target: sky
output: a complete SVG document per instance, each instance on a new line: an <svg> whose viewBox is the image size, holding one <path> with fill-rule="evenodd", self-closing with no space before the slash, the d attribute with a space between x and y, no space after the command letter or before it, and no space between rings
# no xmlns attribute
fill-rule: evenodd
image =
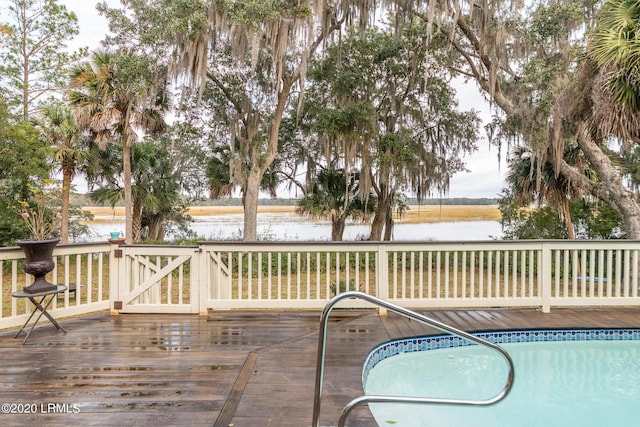
<svg viewBox="0 0 640 427"><path fill-rule="evenodd" d="M501 156L502 160L498 161L498 148L489 146L483 127L480 131L481 138L477 144L478 150L464 159L470 172L456 174L451 181L449 193L442 197L461 198L495 198L504 186L504 178L507 171L506 162L506 153L504 149ZM87 46L91 49L98 47L100 41L108 31L108 25L106 19L98 14L95 8L96 1L91 0L58 0L77 15L81 34L70 45L79 47ZM483 121L488 122L490 118L490 112L488 104L479 94L473 82L465 84L456 84L461 111L472 109L478 110ZM120 6L119 0L104 0L112 7Z"/></svg>

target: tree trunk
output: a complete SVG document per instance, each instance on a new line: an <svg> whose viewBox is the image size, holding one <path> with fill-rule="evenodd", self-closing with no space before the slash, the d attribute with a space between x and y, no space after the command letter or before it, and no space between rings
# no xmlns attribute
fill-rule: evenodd
<svg viewBox="0 0 640 427"><path fill-rule="evenodd" d="M289 95L291 91L291 87L298 77L290 76L284 79L282 90L278 94L278 100L267 134L267 145L264 153L259 153L259 150L253 147L248 150L251 154L248 175L244 184L244 198L243 202L244 210L244 221L243 240L248 241L257 241L257 217L258 201L261 181L264 174L274 161L278 153L279 130ZM253 144L254 142L252 137L248 137L244 144ZM255 117L260 116L255 113Z"/></svg>
<svg viewBox="0 0 640 427"><path fill-rule="evenodd" d="M22 104L23 110L22 114L24 121L28 121L29 117L29 61L27 56L25 55L23 65L23 82L23 91L22 98L23 106ZM23 38L22 42L25 46L27 42L23 31Z"/></svg>
<svg viewBox="0 0 640 427"><path fill-rule="evenodd" d="M332 220L332 230L331 237L332 241L342 241L345 228L345 219L341 217Z"/></svg>
<svg viewBox="0 0 640 427"><path fill-rule="evenodd" d="M586 125L582 124L579 130L577 139L580 147L600 179L596 182L592 181L561 159L558 163L558 168L560 172L577 183L591 194L614 207L622 219L628 239L640 239L640 206L633 192L627 190L618 172L607 155L602 150L589 134Z"/></svg>
<svg viewBox="0 0 640 427"><path fill-rule="evenodd" d="M60 236L62 245L68 243L69 233L69 220L70 198L70 191L73 173L64 168L63 173L61 200L61 234Z"/></svg>
<svg viewBox="0 0 640 427"><path fill-rule="evenodd" d="M156 217L152 223L152 226L150 226L150 234L151 238L155 241L164 241L165 237L165 229L163 225L163 223L160 217Z"/></svg>
<svg viewBox="0 0 640 427"><path fill-rule="evenodd" d="M377 197L378 197L373 219L371 225L370 235L368 240L373 241L380 241L382 238L382 234L386 221L386 214L388 202L387 191L387 186L385 182L380 182L379 188L376 192Z"/></svg>
<svg viewBox="0 0 640 427"><path fill-rule="evenodd" d="M392 240L394 224L392 208L390 204L391 203L387 203L387 210L386 214L385 227L384 240L386 241L390 241Z"/></svg>
<svg viewBox="0 0 640 427"><path fill-rule="evenodd" d="M256 167L253 167L250 171L247 179L244 194L244 218L243 241L257 241L257 220L258 206L260 186L262 175Z"/></svg>
<svg viewBox="0 0 640 427"><path fill-rule="evenodd" d="M150 215L145 215L145 223L148 228L148 232L147 239L154 241L163 241L165 233L164 230L162 216L157 214Z"/></svg>
<svg viewBox="0 0 640 427"><path fill-rule="evenodd" d="M131 159L131 148L125 136L123 139L123 169L125 216L125 241L128 245L134 242L133 238L132 191L132 182Z"/></svg>
<svg viewBox="0 0 640 427"><path fill-rule="evenodd" d="M569 204L569 199L565 197L564 199L563 197L563 206L565 223L567 230L567 235L569 240L575 240L575 232L573 226L572 221Z"/></svg>
<svg viewBox="0 0 640 427"><path fill-rule="evenodd" d="M133 204L132 215L132 231L133 241L137 242L141 241L142 217L142 213L143 209L142 202L139 197L136 197Z"/></svg>

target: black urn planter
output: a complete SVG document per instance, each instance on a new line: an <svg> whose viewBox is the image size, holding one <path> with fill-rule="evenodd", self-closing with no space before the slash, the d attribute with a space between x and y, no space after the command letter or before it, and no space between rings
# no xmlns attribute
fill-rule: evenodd
<svg viewBox="0 0 640 427"><path fill-rule="evenodd" d="M27 273L33 275L35 280L31 285L23 288L24 291L32 294L54 290L58 287L46 280L46 275L55 268L55 263L53 260L53 251L60 240L59 238L52 238L43 240L20 240L15 243L22 249L25 254L26 260L23 270Z"/></svg>

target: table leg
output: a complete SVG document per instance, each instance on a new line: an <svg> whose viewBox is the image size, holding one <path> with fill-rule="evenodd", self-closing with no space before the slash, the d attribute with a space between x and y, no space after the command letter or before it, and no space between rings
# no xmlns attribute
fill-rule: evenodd
<svg viewBox="0 0 640 427"><path fill-rule="evenodd" d="M49 301L49 302L41 313L41 315L44 314L49 320L57 329L62 330L66 335L66 330L60 325L57 322L48 312L47 309L50 304L52 301L56 296L54 295Z"/></svg>
<svg viewBox="0 0 640 427"><path fill-rule="evenodd" d="M41 298L40 303L36 302L34 298L29 298L34 305L36 306L32 311L29 317L21 328L18 332L14 337L15 338L16 338L24 331L28 324L35 314L36 313L36 309L41 306L41 304L44 300L46 297L46 295Z"/></svg>
<svg viewBox="0 0 640 427"><path fill-rule="evenodd" d="M66 330L55 321L55 319L46 311L53 300L58 295L53 293L48 301L43 307L42 302L46 300L46 295L41 298L38 302L35 298L31 297L29 299L35 307L31 315L21 330L16 336L16 338L25 327L29 321L33 316L35 314L36 310L40 312L33 324L27 333L23 341L23 346L32 332L43 315L44 314L57 329L62 330L66 335Z"/></svg>

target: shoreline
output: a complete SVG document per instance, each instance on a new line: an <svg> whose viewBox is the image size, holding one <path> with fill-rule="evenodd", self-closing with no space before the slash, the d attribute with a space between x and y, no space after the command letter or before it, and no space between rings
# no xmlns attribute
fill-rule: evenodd
<svg viewBox="0 0 640 427"><path fill-rule="evenodd" d="M395 217L398 223L427 223L450 222L483 221L498 221L501 216L497 205L411 205L401 218ZM243 214L243 206L194 206L187 209L187 214L198 217L203 216L212 216L234 214ZM97 217L92 220L98 222L107 220L120 219L124 218L124 207L82 207L82 211L87 211ZM293 205L258 206L258 213L294 213L297 206Z"/></svg>

